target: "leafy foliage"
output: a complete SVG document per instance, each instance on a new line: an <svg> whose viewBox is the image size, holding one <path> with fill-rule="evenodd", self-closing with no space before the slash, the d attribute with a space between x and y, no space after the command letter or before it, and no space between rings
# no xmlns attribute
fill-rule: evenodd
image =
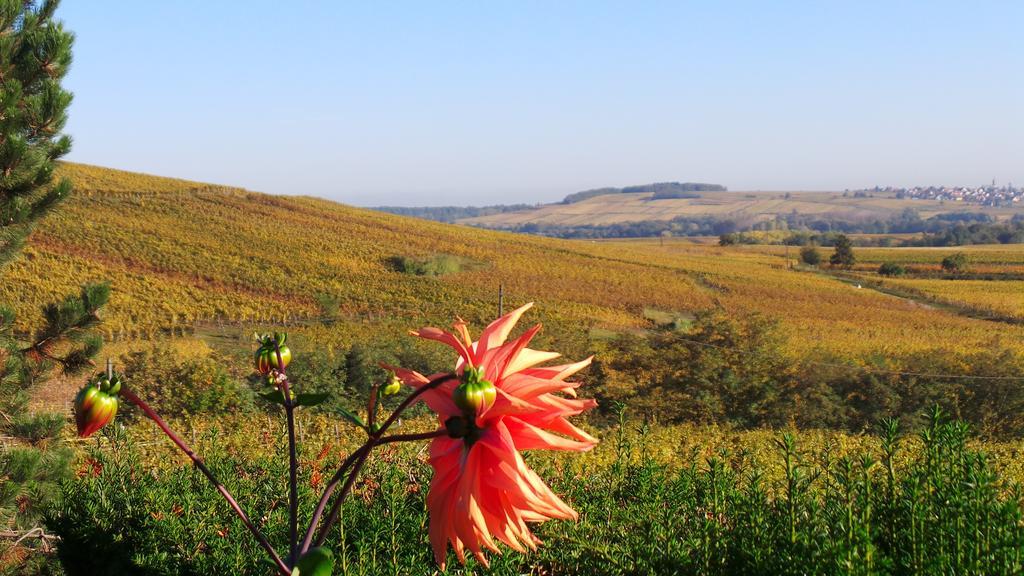
<svg viewBox="0 0 1024 576"><path fill-rule="evenodd" d="M901 264L887 262L880 265L878 269L878 275L893 277L902 276L906 274L906 270Z"/></svg>
<svg viewBox="0 0 1024 576"><path fill-rule="evenodd" d="M581 513L579 522L551 522L538 527L544 545L530 555L510 554L492 557L491 575L531 573L619 575L681 573L724 574L809 574L1018 573L1022 568L1019 551L1024 544L1019 488L1000 477L989 457L967 445L967 427L934 414L916 437L901 437L895 424L886 423L877 436L815 438L811 433L775 435L775 449L753 450L756 443L737 438L721 442L700 436L713 430L690 430L697 452L676 453L673 465L657 458L660 429L623 420L608 433L599 453L574 461L554 455L531 455L531 464ZM265 574L267 570L259 551L236 520L222 520L227 506L192 467L145 466L135 445L119 433L111 437L118 450L94 451L83 467L83 479L65 484L64 504L48 521L61 538L58 553L68 574L122 573L145 574ZM426 540L424 496L430 469L413 457L419 446L388 449L373 463L344 507L342 524L326 540L335 555L338 572L346 574L423 573L433 562ZM287 513L280 498L285 472L281 461L256 457L241 460L212 445L211 467L249 508L271 541L285 541ZM306 456L312 470L302 477L300 496L311 499L320 479L343 456L328 449ZM454 574L474 573L479 568L471 559L468 566L449 569Z"/></svg>
<svg viewBox="0 0 1024 576"><path fill-rule="evenodd" d="M397 256L389 259L390 265L398 272L420 276L443 276L457 273L468 267L466 260L449 254L436 254L431 256L421 257L415 257Z"/></svg>
<svg viewBox="0 0 1024 576"><path fill-rule="evenodd" d="M254 406L254 392L241 380L225 370L222 360L217 355L201 357L182 357L177 351L154 345L149 349L133 352L121 359L122 370L135 392L149 404L161 413L182 415L195 414L219 414L235 412L251 412ZM125 406L129 414L132 408Z"/></svg>
<svg viewBox="0 0 1024 576"><path fill-rule="evenodd" d="M857 262L853 252L852 243L847 236L841 235L836 238L833 254L830 257L829 261L832 266L837 267L850 268Z"/></svg>
<svg viewBox="0 0 1024 576"><path fill-rule="evenodd" d="M816 246L811 243L801 247L799 254L801 262L810 266L817 266L822 260L821 254Z"/></svg>
<svg viewBox="0 0 1024 576"><path fill-rule="evenodd" d="M947 272L956 274L966 271L968 263L968 259L966 254L962 252L958 252L958 253L944 257L941 263L942 269Z"/></svg>

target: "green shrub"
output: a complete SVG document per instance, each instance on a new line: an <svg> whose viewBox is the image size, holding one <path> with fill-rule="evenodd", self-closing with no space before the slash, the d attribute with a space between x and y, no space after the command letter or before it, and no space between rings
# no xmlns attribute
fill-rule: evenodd
<svg viewBox="0 0 1024 576"><path fill-rule="evenodd" d="M799 253L801 262L811 266L816 266L820 264L822 257L817 247L811 243L802 247L801 248Z"/></svg>
<svg viewBox="0 0 1024 576"><path fill-rule="evenodd" d="M887 262L880 265L878 272L879 275L893 277L906 275L906 269L900 264L889 262Z"/></svg>
<svg viewBox="0 0 1024 576"><path fill-rule="evenodd" d="M64 414L54 413L29 414L23 413L15 416L12 420L10 430L15 437L32 444L36 444L57 438L67 419Z"/></svg>
<svg viewBox="0 0 1024 576"><path fill-rule="evenodd" d="M947 272L953 274L957 274L967 271L968 259L967 254L960 252L946 257L942 260L941 265L942 269Z"/></svg>
<svg viewBox="0 0 1024 576"><path fill-rule="evenodd" d="M389 259L389 264L395 271L420 276L440 276L458 273L470 267L471 263L463 258L448 254L436 254L429 256L419 257L397 256Z"/></svg>
<svg viewBox="0 0 1024 576"><path fill-rule="evenodd" d="M337 295L325 293L317 293L314 298L319 308L322 321L329 323L337 319L340 313L341 299Z"/></svg>
<svg viewBox="0 0 1024 576"><path fill-rule="evenodd" d="M203 413L214 414L229 412L249 411L254 409L254 393L244 382L226 371L223 367L224 363L215 356L182 357L175 351L159 346L132 353L123 359L123 373L132 389L161 414L182 415Z"/></svg>

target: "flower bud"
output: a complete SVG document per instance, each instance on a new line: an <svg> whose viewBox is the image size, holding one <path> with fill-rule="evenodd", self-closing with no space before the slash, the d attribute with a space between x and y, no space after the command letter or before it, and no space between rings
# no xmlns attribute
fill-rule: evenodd
<svg viewBox="0 0 1024 576"><path fill-rule="evenodd" d="M389 396L397 393L400 391L402 382L396 374L392 371L389 381L381 389L382 396Z"/></svg>
<svg viewBox="0 0 1024 576"><path fill-rule="evenodd" d="M254 364L257 371L261 374L269 374L272 370L276 370L280 371L287 367L291 359L291 353L289 348L285 344L287 337L287 333L274 333L273 335L267 334L257 338L260 344L254 355ZM280 366L278 360L278 349L280 353Z"/></svg>
<svg viewBox="0 0 1024 576"><path fill-rule="evenodd" d="M483 370L472 367L466 367L462 375L462 381L455 389L453 393L453 402L468 416L479 416L486 412L494 403L496 399L496 389L490 381L483 379Z"/></svg>
<svg viewBox="0 0 1024 576"><path fill-rule="evenodd" d="M120 379L118 378L115 384L111 384L113 379L107 380L105 375L85 386L77 395L74 404L74 411L77 430L79 436L84 438L89 436L113 420L118 408L118 399L115 391L120 389ZM111 394L110 390L116 390Z"/></svg>
<svg viewBox="0 0 1024 576"><path fill-rule="evenodd" d="M122 380L120 375L115 373L108 376L106 373L98 374L95 382L101 391L110 395L115 396L117 395L121 387Z"/></svg>

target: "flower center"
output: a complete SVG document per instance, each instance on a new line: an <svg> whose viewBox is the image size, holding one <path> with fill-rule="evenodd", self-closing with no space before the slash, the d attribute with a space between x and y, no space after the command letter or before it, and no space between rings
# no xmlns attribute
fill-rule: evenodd
<svg viewBox="0 0 1024 576"><path fill-rule="evenodd" d="M460 416L453 416L445 421L445 427L450 438L457 439L462 439L469 448L477 440L478 440L482 431L475 423L473 418L467 418Z"/></svg>

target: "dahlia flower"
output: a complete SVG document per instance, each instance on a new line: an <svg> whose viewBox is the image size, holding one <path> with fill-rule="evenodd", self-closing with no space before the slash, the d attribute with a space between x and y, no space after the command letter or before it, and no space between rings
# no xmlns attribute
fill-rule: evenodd
<svg viewBox="0 0 1024 576"><path fill-rule="evenodd" d="M582 451L591 449L598 441L566 420L595 406L595 400L575 398L578 385L565 379L589 365L591 358L575 363L543 367L538 365L558 357L558 353L533 350L526 346L540 329L539 323L511 342L505 342L520 316L533 305L528 304L487 325L476 342L471 340L466 324L460 319L454 324L454 333L429 327L411 333L416 336L442 342L459 353L454 372L462 380L450 380L421 396L450 433L431 441L429 462L435 471L426 500L430 514L429 538L438 564L444 569L449 541L459 561L464 563L466 548L484 565L488 565L483 548L499 554L498 541L519 552L534 549L539 542L526 523L558 519L576 519L578 514L563 501L526 464L520 452L535 449ZM444 374L427 377L407 369L391 368L405 384L418 387Z"/></svg>

